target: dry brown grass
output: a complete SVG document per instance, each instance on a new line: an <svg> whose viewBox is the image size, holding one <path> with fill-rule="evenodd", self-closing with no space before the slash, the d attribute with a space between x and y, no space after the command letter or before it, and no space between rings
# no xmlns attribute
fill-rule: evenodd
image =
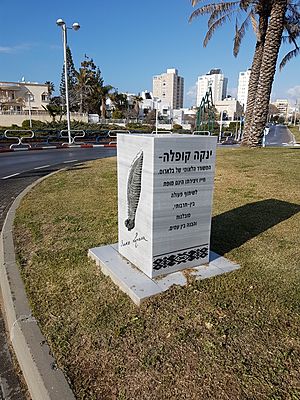
<svg viewBox="0 0 300 400"><path fill-rule="evenodd" d="M116 399L121 400L176 399L292 399L300 399L300 323L299 216L299 151L295 149L235 150L223 149L218 152L212 236L213 249L240 263L242 268L236 272L206 280L191 283L185 288L175 287L137 308L87 257L87 250L92 247L117 241L116 159L109 159L88 163L83 170L71 170L53 176L42 183L26 196L17 214L15 232L19 262L33 310L59 364L65 372L78 399Z"/></svg>

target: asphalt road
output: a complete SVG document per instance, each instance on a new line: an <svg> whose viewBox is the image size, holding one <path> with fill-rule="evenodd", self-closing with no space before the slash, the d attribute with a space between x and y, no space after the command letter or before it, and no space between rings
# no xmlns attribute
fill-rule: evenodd
<svg viewBox="0 0 300 400"><path fill-rule="evenodd" d="M272 127L271 125L269 132L266 136L265 140L265 144L267 147L274 146L290 146L294 144L294 140L293 136L288 128L284 125L273 125Z"/></svg>
<svg viewBox="0 0 300 400"><path fill-rule="evenodd" d="M14 200L20 192L37 179L61 168L71 167L84 161L108 157L116 155L116 149L102 148L96 148L82 149L70 148L70 149L23 151L18 151L10 153L0 153L0 230L2 228L6 213ZM14 369L8 343L7 344L6 335L3 318L1 312L1 303L0 306L0 400L25 400L25 396L19 382L19 379Z"/></svg>

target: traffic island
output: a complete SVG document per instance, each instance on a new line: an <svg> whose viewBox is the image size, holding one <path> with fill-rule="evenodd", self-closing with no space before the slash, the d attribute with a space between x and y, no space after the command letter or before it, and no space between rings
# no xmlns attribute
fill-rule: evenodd
<svg viewBox="0 0 300 400"><path fill-rule="evenodd" d="M189 279L186 286L173 285L170 289L144 302L138 308L87 256L88 249L117 242L117 197L116 158L100 160L55 175L42 182L23 198L15 220L15 243L17 247L17 258L35 318L40 326L58 365L66 375L76 398L150 399L179 399L220 398L299 397L298 379L300 350L299 289L299 248L298 244L299 198L298 149L220 149L217 153L217 162L213 209L211 250L240 265L240 269L204 280Z"/></svg>

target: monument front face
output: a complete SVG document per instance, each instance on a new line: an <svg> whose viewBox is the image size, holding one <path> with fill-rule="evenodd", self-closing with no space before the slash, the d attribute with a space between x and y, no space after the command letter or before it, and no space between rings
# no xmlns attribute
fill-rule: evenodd
<svg viewBox="0 0 300 400"><path fill-rule="evenodd" d="M119 134L118 139L118 182L119 230L119 252L150 277L167 274L176 271L201 265L208 262L214 173L217 137L185 135L139 135Z"/></svg>

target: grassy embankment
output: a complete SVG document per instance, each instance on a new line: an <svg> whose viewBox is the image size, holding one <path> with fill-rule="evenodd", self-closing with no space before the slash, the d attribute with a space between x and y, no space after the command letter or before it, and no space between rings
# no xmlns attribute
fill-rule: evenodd
<svg viewBox="0 0 300 400"><path fill-rule="evenodd" d="M297 143L300 143L300 133L299 126L290 126L288 127L290 131L291 131L295 138Z"/></svg>
<svg viewBox="0 0 300 400"><path fill-rule="evenodd" d="M218 151L212 236L212 249L241 264L241 269L235 272L203 281L192 282L186 287L173 287L167 292L148 301L138 309L87 257L87 250L92 247L117 241L116 159L101 160L54 175L37 186L23 201L17 214L15 234L20 266L33 310L59 364L65 372L78 399L128 399L132 400L165 399L300 399L300 297L299 230L299 150L295 149L262 149L258 150L224 149Z"/></svg>

